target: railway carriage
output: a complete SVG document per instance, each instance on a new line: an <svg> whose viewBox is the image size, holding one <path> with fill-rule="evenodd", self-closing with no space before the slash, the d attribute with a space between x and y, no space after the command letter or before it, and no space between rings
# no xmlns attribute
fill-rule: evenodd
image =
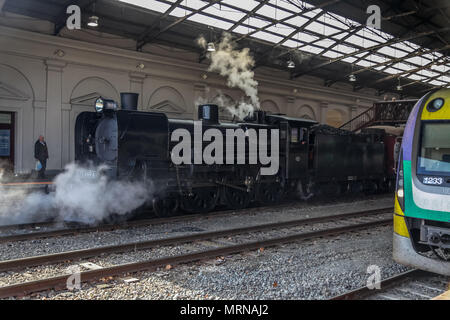
<svg viewBox="0 0 450 320"><path fill-rule="evenodd" d="M441 89L430 92L418 101L411 113L405 129L400 155L395 198L393 246L393 256L395 261L413 267L450 276L450 89Z"/></svg>

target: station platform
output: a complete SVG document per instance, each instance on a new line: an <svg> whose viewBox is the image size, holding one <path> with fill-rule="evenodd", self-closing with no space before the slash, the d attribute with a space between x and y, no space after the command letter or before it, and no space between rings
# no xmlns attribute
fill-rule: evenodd
<svg viewBox="0 0 450 320"><path fill-rule="evenodd" d="M449 290L445 292L438 296L437 296L431 300L450 300L450 290Z"/></svg>
<svg viewBox="0 0 450 320"><path fill-rule="evenodd" d="M37 178L37 172L33 171L26 173L15 174L7 175L3 176L0 182L0 189L40 189L45 188L53 184L54 178L62 171L56 170L48 170L46 173L45 178Z"/></svg>

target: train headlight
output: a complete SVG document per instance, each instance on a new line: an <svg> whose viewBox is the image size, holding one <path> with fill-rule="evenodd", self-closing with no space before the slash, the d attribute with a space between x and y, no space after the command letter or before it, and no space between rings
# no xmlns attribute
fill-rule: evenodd
<svg viewBox="0 0 450 320"><path fill-rule="evenodd" d="M107 111L116 111L118 108L117 104L114 100L104 99L100 97L95 102L95 108L97 112Z"/></svg>
<svg viewBox="0 0 450 320"><path fill-rule="evenodd" d="M400 156L398 165L397 180L396 188L397 198L399 204L402 211L406 210L405 209L405 202L404 185L404 181L403 160L403 151L401 148L400 152Z"/></svg>
<svg viewBox="0 0 450 320"><path fill-rule="evenodd" d="M102 98L98 98L95 102L95 106L96 112L102 112L104 108L104 100Z"/></svg>
<svg viewBox="0 0 450 320"><path fill-rule="evenodd" d="M427 106L427 110L430 112L434 112L439 110L443 107L444 103L444 99L442 98L436 98L429 102Z"/></svg>

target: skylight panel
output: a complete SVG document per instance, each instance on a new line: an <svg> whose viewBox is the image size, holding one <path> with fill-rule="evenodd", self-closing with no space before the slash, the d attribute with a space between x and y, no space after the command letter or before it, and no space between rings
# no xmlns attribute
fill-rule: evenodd
<svg viewBox="0 0 450 320"><path fill-rule="evenodd" d="M206 13L212 14L216 16L223 17L224 17L229 20L238 21L244 17L246 13L229 8L217 6L211 6L204 10L202 10Z"/></svg>
<svg viewBox="0 0 450 320"><path fill-rule="evenodd" d="M307 12L303 13L304 16L311 18L313 18L323 10L321 9L317 9Z"/></svg>
<svg viewBox="0 0 450 320"><path fill-rule="evenodd" d="M448 84L450 84L450 77L446 76L443 76L438 79L440 79L444 82Z"/></svg>
<svg viewBox="0 0 450 320"><path fill-rule="evenodd" d="M232 24L218 19L209 17L199 13L198 13L188 18L188 20L193 21L207 25L213 26L222 29L229 29L232 25Z"/></svg>
<svg viewBox="0 0 450 320"><path fill-rule="evenodd" d="M400 62L395 64L394 63L393 67L396 68L400 69L404 71L406 71L414 69L414 67L410 65Z"/></svg>
<svg viewBox="0 0 450 320"><path fill-rule="evenodd" d="M376 45L380 44L379 43L369 40L365 38L360 37L360 36L353 35L351 36L345 40L345 42L353 44L359 47L367 48Z"/></svg>
<svg viewBox="0 0 450 320"><path fill-rule="evenodd" d="M335 43L336 42L330 39L324 39L322 40L316 41L314 44L318 46L320 46L324 48L327 48Z"/></svg>
<svg viewBox="0 0 450 320"><path fill-rule="evenodd" d="M438 76L438 73L430 71L431 70L422 70L421 69L420 74L426 77L433 77Z"/></svg>
<svg viewBox="0 0 450 320"><path fill-rule="evenodd" d="M281 8L265 5L259 9L256 13L260 14L269 18L278 20L286 18L292 14L286 11L281 9Z"/></svg>
<svg viewBox="0 0 450 320"><path fill-rule="evenodd" d="M177 7L170 13L170 15L178 17L183 17L191 13L192 11L185 9L184 9Z"/></svg>
<svg viewBox="0 0 450 320"><path fill-rule="evenodd" d="M416 80L422 80L426 78L417 74L412 74L406 77L409 79L414 80L418 81Z"/></svg>
<svg viewBox="0 0 450 320"><path fill-rule="evenodd" d="M271 0L270 3L286 10L289 10L293 12L300 13L301 11L302 10L298 7L292 4L286 0Z"/></svg>
<svg viewBox="0 0 450 320"><path fill-rule="evenodd" d="M439 72L445 72L445 68L447 68L443 65L433 65L432 64L431 69L435 70Z"/></svg>
<svg viewBox="0 0 450 320"><path fill-rule="evenodd" d="M424 57L422 56L423 57L417 56L415 57L413 57L405 59L406 62L408 62L421 66L426 64L430 62L430 60L422 58Z"/></svg>
<svg viewBox="0 0 450 320"><path fill-rule="evenodd" d="M441 81L435 80L428 82L433 85L440 86L442 86L446 84L446 83Z"/></svg>
<svg viewBox="0 0 450 320"><path fill-rule="evenodd" d="M154 0L119 0L119 1L137 6L145 8L151 10L160 12L164 12L171 7L169 6L171 5Z"/></svg>
<svg viewBox="0 0 450 320"><path fill-rule="evenodd" d="M234 32L242 34L247 34L255 30L255 29L249 27L245 27L241 25L237 26L234 30L233 28L233 32Z"/></svg>
<svg viewBox="0 0 450 320"><path fill-rule="evenodd" d="M330 50L326 52L322 55L333 59L336 58L340 57L343 55L333 50Z"/></svg>
<svg viewBox="0 0 450 320"><path fill-rule="evenodd" d="M357 60L356 58L352 57L345 57L347 58L343 58L342 61L349 63L352 63Z"/></svg>
<svg viewBox="0 0 450 320"><path fill-rule="evenodd" d="M267 41L274 43L276 43L280 42L283 38L263 31L259 31L252 35L254 37Z"/></svg>
<svg viewBox="0 0 450 320"><path fill-rule="evenodd" d="M272 26L266 29L269 31L273 31L272 32L281 34L282 35L287 36L293 32L295 31L295 29L281 24L277 24L276 26Z"/></svg>
<svg viewBox="0 0 450 320"><path fill-rule="evenodd" d="M181 3L185 6L196 10L201 8L202 7L203 7L207 4L203 1L199 0L185 0Z"/></svg>
<svg viewBox="0 0 450 320"><path fill-rule="evenodd" d="M378 63L382 63L386 62L386 58L379 56L380 55L371 54L370 56L366 57L367 60Z"/></svg>
<svg viewBox="0 0 450 320"><path fill-rule="evenodd" d="M297 41L295 41L290 39L286 41L283 43L283 47L284 46L291 48L295 48L302 45L302 44Z"/></svg>
<svg viewBox="0 0 450 320"><path fill-rule="evenodd" d="M312 22L304 29L309 30L322 35L331 35L331 34L339 32L339 30L328 26L318 22Z"/></svg>
<svg viewBox="0 0 450 320"><path fill-rule="evenodd" d="M299 49L302 51L304 51L310 53L317 54L319 53L324 49L308 45L306 46L305 46Z"/></svg>
<svg viewBox="0 0 450 320"><path fill-rule="evenodd" d="M341 29L347 30L349 29L349 25L345 23L346 19L335 14L329 15L331 14L324 14L325 18L324 22L325 22L334 26Z"/></svg>
<svg viewBox="0 0 450 320"><path fill-rule="evenodd" d="M224 4L229 4L239 8L241 8L245 10L250 11L259 4L259 3L253 0L244 0L246 1L238 0L224 0L220 2ZM189 1L191 0L187 0Z"/></svg>
<svg viewBox="0 0 450 320"><path fill-rule="evenodd" d="M300 32L295 35L294 38L306 43L309 43L315 40L320 39L318 37L308 34L304 32Z"/></svg>
<svg viewBox="0 0 450 320"><path fill-rule="evenodd" d="M367 38L378 43L385 43L387 40L377 34L370 29L366 28L363 29L356 32L356 35Z"/></svg>
<svg viewBox="0 0 450 320"><path fill-rule="evenodd" d="M300 27L310 20L300 16L296 16L292 18L285 21L288 23L295 26Z"/></svg>
<svg viewBox="0 0 450 320"><path fill-rule="evenodd" d="M404 43L400 42L401 43L396 43L393 45L392 46L396 48L397 49L399 49L396 51L401 51L399 50L406 51L408 53L410 53L416 50L413 48L412 48Z"/></svg>
<svg viewBox="0 0 450 320"><path fill-rule="evenodd" d="M253 27L260 28L265 27L270 24L270 22L256 18L251 17L246 20L246 23L252 26Z"/></svg>
<svg viewBox="0 0 450 320"><path fill-rule="evenodd" d="M366 60L361 60L355 63L356 64L360 66L366 67L370 67L374 65L375 64L371 62Z"/></svg>
<svg viewBox="0 0 450 320"><path fill-rule="evenodd" d="M385 69L384 72L391 74L397 74L401 72L400 70L389 67L390 68Z"/></svg>
<svg viewBox="0 0 450 320"><path fill-rule="evenodd" d="M346 54L350 54L356 51L356 49L352 47L342 44L340 44L335 47L336 52L337 51Z"/></svg>

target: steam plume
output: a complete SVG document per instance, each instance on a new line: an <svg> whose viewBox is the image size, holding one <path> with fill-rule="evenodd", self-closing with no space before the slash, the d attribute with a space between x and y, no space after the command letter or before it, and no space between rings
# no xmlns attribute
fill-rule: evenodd
<svg viewBox="0 0 450 320"><path fill-rule="evenodd" d="M225 106L231 114L235 115L241 119L256 109L260 109L260 104L258 96L258 83L254 78L254 72L251 70L254 65L254 60L249 53L249 48L238 50L236 44L229 33L224 33L220 42L216 47L216 51L208 53L211 61L208 71L213 72L217 72L222 76L226 77L227 81L227 86L231 88L238 88L244 91L245 95L249 98L250 103L242 100L233 108ZM197 39L197 44L205 50L207 43L203 36Z"/></svg>
<svg viewBox="0 0 450 320"><path fill-rule="evenodd" d="M113 214L124 215L143 205L152 195L153 186L140 182L110 181L104 176L88 178L93 171L101 172L104 167L82 167L75 164L66 165L65 171L57 176L53 182L55 191L48 194L34 192L29 194L26 190L3 190L0 194L0 202L4 205L0 206L0 224L26 223L45 220L50 218L62 221L74 221L92 224L99 223Z"/></svg>

